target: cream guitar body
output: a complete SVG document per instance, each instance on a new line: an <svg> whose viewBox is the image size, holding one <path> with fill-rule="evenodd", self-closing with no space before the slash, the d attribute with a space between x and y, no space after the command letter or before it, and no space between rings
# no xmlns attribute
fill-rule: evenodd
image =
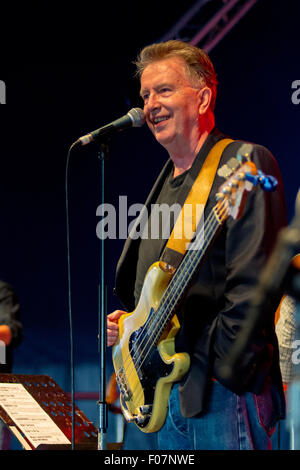
<svg viewBox="0 0 300 470"><path fill-rule="evenodd" d="M120 391L120 400L123 413L127 421L134 421L141 430L147 433L157 431L163 425L166 415L170 390L174 382L180 380L189 368L190 362L188 353L175 353L175 338L180 326L176 315L169 321L167 326L162 328L161 319L157 313L163 296L172 277L174 270L162 262L156 262L150 268L147 273L141 294L140 301L133 312L123 315L119 321L119 340L113 348L113 362Z"/></svg>

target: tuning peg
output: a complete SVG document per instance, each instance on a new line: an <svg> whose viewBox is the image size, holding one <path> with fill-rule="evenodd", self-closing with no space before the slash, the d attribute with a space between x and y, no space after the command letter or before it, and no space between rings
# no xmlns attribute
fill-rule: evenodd
<svg viewBox="0 0 300 470"><path fill-rule="evenodd" d="M236 175L237 180L244 181L246 178L245 172L241 172Z"/></svg>
<svg viewBox="0 0 300 470"><path fill-rule="evenodd" d="M232 192L232 188L228 185L226 186L222 189L222 193L225 195L231 194Z"/></svg>
<svg viewBox="0 0 300 470"><path fill-rule="evenodd" d="M217 201L223 200L224 198L224 194L220 192L216 193L215 197Z"/></svg>
<svg viewBox="0 0 300 470"><path fill-rule="evenodd" d="M240 167L240 163L237 159L238 158L231 158L226 164L228 167L234 171L239 167Z"/></svg>
<svg viewBox="0 0 300 470"><path fill-rule="evenodd" d="M235 189L239 187L239 181L236 179L233 180L229 183L231 187Z"/></svg>
<svg viewBox="0 0 300 470"><path fill-rule="evenodd" d="M233 170L225 164L218 170L217 174L221 177L226 178L227 178L233 174Z"/></svg>
<svg viewBox="0 0 300 470"><path fill-rule="evenodd" d="M250 161L250 156L253 150L253 145L248 143L244 143L239 149L237 153L237 158L241 163L243 160L244 157L247 161Z"/></svg>

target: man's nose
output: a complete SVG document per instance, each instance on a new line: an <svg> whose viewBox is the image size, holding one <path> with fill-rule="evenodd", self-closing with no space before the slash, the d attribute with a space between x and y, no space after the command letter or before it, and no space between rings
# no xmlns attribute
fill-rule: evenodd
<svg viewBox="0 0 300 470"><path fill-rule="evenodd" d="M157 93L154 92L149 95L146 105L146 108L148 111L152 111L160 106L160 105Z"/></svg>

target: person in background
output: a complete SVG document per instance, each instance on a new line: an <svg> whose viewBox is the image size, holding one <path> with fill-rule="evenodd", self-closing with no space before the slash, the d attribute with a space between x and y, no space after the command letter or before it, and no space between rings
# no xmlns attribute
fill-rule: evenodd
<svg viewBox="0 0 300 470"><path fill-rule="evenodd" d="M280 359L280 366L284 388L286 396L288 395L288 388L293 379L293 359L294 345L296 330L295 314L296 308L296 303L294 297L285 294L276 313L275 320L276 327L275 329L278 340ZM291 424L289 419L282 422L273 438L274 443L278 445L278 449L285 450L289 450L291 447L290 436Z"/></svg>
<svg viewBox="0 0 300 470"><path fill-rule="evenodd" d="M11 373L13 366L13 354L14 350L21 342L23 334L22 324L20 320L20 306L16 295L12 286L0 279L0 374L5 373ZM0 419L0 450L6 450L9 448L10 438L10 434L3 422Z"/></svg>

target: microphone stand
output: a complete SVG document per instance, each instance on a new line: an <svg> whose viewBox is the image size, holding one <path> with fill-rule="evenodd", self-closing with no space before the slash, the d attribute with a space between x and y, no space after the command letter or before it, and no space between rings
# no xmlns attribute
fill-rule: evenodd
<svg viewBox="0 0 300 470"><path fill-rule="evenodd" d="M108 416L106 398L106 359L107 337L106 331L107 297L106 275L105 248L104 228L102 224L102 229L100 249L100 272L99 299L98 326L99 324L98 339L99 343L98 346L100 358L99 399L97 403L98 411L98 441L97 450L106 450L106 437L108 421ZM104 138L103 142L99 142L100 146L100 151L98 156L101 166L101 204L105 204L105 162L109 157L109 153L108 140Z"/></svg>
<svg viewBox="0 0 300 470"><path fill-rule="evenodd" d="M105 247L104 226L102 225L101 241L100 248L101 259L100 264L100 284L98 288L98 350L100 358L99 399L97 403L98 413L98 435L97 450L106 450L107 445L106 440L106 435L108 424L108 410L106 400L106 360L107 338L107 328L106 324L107 318L107 295L106 276ZM108 125L82 137L72 144L71 148L78 144L85 145L93 141L100 145L100 150L98 155L101 165L101 204L105 204L105 162L109 157L109 145L108 147L109 135L113 131L122 130L124 125L124 117ZM125 123L127 128L130 125L134 127L139 127L144 124L145 120L144 112L138 108L135 108L129 112Z"/></svg>

